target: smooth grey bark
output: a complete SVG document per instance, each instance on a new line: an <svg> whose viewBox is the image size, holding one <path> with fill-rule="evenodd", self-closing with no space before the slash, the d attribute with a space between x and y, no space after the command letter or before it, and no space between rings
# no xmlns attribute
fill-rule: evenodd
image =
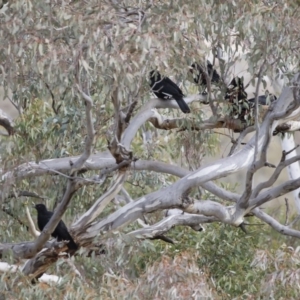
<svg viewBox="0 0 300 300"><path fill-rule="evenodd" d="M257 135L242 149L229 157L221 159L211 164L204 166L193 172L189 172L183 169L158 162L138 161L131 163L131 168L138 170L153 170L157 172L169 173L181 177L178 181L166 188L156 191L127 204L102 220L91 223L115 195L121 190L125 177L125 173L117 175L118 180L112 185L107 194L99 198L95 205L72 226L71 230L79 244L84 245L91 243L95 237L115 229L119 229L141 217L145 213L149 213L159 210L172 208L176 207L193 215L194 214L199 216L198 220L222 222L237 226L244 222L244 215L252 208L300 186L300 181L293 181L259 194L254 200L251 196L244 197L227 191L218 187L211 181L228 175L242 169L252 167L255 162L254 154L259 153L267 147L274 127L278 124L277 118L290 118L290 113L297 117L299 103L292 108L290 104L298 97L291 89L286 87L279 98L266 115ZM58 174L72 170L72 164L69 157L65 159L47 160L38 164L32 163L25 164L8 173L4 174L2 178L12 182L14 177L23 178L45 174ZM145 122L155 115L153 108L161 100L154 100L153 102L147 103L135 117L126 129L120 141L122 146L129 151L131 142L137 131ZM48 230L57 224L66 208L71 196L76 190L74 183L79 179L69 178L69 191L61 205L63 209L59 209L49 224L34 245L27 245L21 255L23 257L29 257L43 245L50 235ZM115 158L108 152L98 154L89 156L81 165L84 169L93 170L116 168ZM233 206L227 207L213 201L199 201L187 197L186 193L192 188L200 185L215 194L222 198L237 203ZM165 223L167 228L158 230L165 230L174 223L162 220L160 226ZM28 273L35 273L32 268L28 266ZM38 266L32 261L31 266ZM165 100L164 105L170 105ZM79 157L73 157L75 162ZM258 160L262 163L265 158ZM35 250L29 252L28 248ZM277 226L274 222L272 226ZM145 234L149 234L149 230Z"/></svg>

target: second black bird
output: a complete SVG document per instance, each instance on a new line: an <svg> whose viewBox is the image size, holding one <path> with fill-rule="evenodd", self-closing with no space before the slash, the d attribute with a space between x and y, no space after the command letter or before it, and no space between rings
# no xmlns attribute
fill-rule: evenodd
<svg viewBox="0 0 300 300"><path fill-rule="evenodd" d="M71 250L71 252L75 252L78 248L77 244L76 244L68 231L68 230L65 224L62 220L60 220L57 226L53 232L52 232L51 236L55 238L59 241L65 241L65 240L69 241L67 245L69 250ZM42 231L47 224L50 220L53 215L53 212L47 210L46 206L43 204L38 204L34 206L37 211L38 215L37 216L37 221L39 229Z"/></svg>
<svg viewBox="0 0 300 300"><path fill-rule="evenodd" d="M211 61L207 61L207 70L206 70L201 66L197 63L193 63L190 68L189 71L193 78L192 78L195 84L199 85L203 85L206 86L207 84L207 79L205 73L210 77L211 81L211 83L219 83L221 78L220 79L220 75L217 72L213 67L213 65L209 62Z"/></svg>
<svg viewBox="0 0 300 300"><path fill-rule="evenodd" d="M170 100L170 99L174 98L179 106L183 113L190 113L190 109L186 102L184 101L183 97L184 97L183 93L179 87L171 80L167 77L162 78L159 72L158 71L152 70L150 73L150 86L153 92L158 98L166 100Z"/></svg>

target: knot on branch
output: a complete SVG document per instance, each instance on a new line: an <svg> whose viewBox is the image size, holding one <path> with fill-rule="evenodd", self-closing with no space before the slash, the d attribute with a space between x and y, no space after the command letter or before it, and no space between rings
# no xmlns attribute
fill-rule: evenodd
<svg viewBox="0 0 300 300"><path fill-rule="evenodd" d="M44 250L41 251L44 253L54 253L58 254L64 249L66 249L67 245L70 242L67 240L58 241L55 239L51 245L52 246Z"/></svg>
<svg viewBox="0 0 300 300"><path fill-rule="evenodd" d="M45 248L41 251L34 257L32 259L28 260L23 269L24 274L28 275L32 278L37 278L41 276L41 275L49 266L57 261L60 255L60 252L66 248L67 241L62 241L58 242L55 240L51 247L52 248Z"/></svg>
<svg viewBox="0 0 300 300"><path fill-rule="evenodd" d="M125 161L128 162L126 165L127 166L131 163L132 159L132 151L128 150L121 144L120 144L116 138L114 138L112 142L108 145L108 148L114 158L116 159L116 163L119 165L121 163Z"/></svg>
<svg viewBox="0 0 300 300"><path fill-rule="evenodd" d="M233 119L233 118L229 116L225 116L224 121L224 127L225 127L234 131L235 132L241 132L248 127L246 123L241 121L240 119Z"/></svg>
<svg viewBox="0 0 300 300"><path fill-rule="evenodd" d="M161 115L157 114L156 113L155 117L150 118L149 120L153 125L154 127L165 130L169 130L171 129L178 128L178 125L175 119L173 122L169 119L164 119Z"/></svg>
<svg viewBox="0 0 300 300"><path fill-rule="evenodd" d="M180 209L184 209L183 210L189 207L190 205L194 204L194 199L190 197L186 196L184 196L181 198L181 202Z"/></svg>
<svg viewBox="0 0 300 300"><path fill-rule="evenodd" d="M291 124L289 123L284 123L279 125L278 125L273 132L273 136L278 135L280 133L284 133L290 130L291 126Z"/></svg>
<svg viewBox="0 0 300 300"><path fill-rule="evenodd" d="M280 160L281 164L282 162L286 161L288 155L290 154L298 148L299 148L299 145L296 145L296 146L288 151L284 150L282 152L281 162Z"/></svg>

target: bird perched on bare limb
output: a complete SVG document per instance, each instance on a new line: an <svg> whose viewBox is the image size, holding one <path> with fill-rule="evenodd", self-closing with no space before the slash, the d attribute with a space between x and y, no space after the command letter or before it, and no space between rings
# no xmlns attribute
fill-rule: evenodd
<svg viewBox="0 0 300 300"><path fill-rule="evenodd" d="M255 98L248 99L248 95L245 89L243 81L243 77L237 77L234 77L227 88L225 98L229 103L229 115L234 119L238 119L245 123L249 126L254 124L254 120L255 116L254 112L255 104ZM262 119L270 104L277 99L275 95L271 94L266 90L264 95L260 95L256 98L258 98L258 105L260 109L259 112L259 118Z"/></svg>
<svg viewBox="0 0 300 300"><path fill-rule="evenodd" d="M220 81L220 76L217 72L213 67L213 65L209 62L211 61L207 61L206 71L202 66L201 66L197 63L193 63L190 67L189 71L192 75L194 83L198 85L202 85L206 86L207 84L207 80L206 76L209 76L211 80L212 83L219 83ZM207 75L205 74L206 72L207 74Z"/></svg>
<svg viewBox="0 0 300 300"><path fill-rule="evenodd" d="M153 69L150 73L150 86L154 94L159 98L165 100L170 100L173 98L177 103L183 113L190 113L190 109L186 102L183 100L184 95L180 88L171 80L167 77L162 78L159 72L154 70Z"/></svg>
<svg viewBox="0 0 300 300"><path fill-rule="evenodd" d="M69 241L67 245L69 250L72 254L78 249L78 245L76 244L68 231L68 230L65 224L62 220L60 220L54 231L50 235L55 238L59 241ZM37 204L34 206L37 211L37 221L39 229L42 231L50 220L53 215L53 212L47 210L46 206L43 204Z"/></svg>

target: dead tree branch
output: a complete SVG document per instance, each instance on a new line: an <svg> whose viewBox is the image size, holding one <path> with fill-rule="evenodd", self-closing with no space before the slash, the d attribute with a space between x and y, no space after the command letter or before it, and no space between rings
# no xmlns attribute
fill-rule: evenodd
<svg viewBox="0 0 300 300"><path fill-rule="evenodd" d="M271 186L275 183L279 176L282 170L289 165L293 164L295 162L300 160L300 155L295 156L290 159L286 160L285 161L287 153L284 151L283 151L280 163L279 164L276 168L271 177L266 181L261 183L252 191L251 198L256 198L261 191L266 188ZM292 152L294 150L293 148Z"/></svg>
<svg viewBox="0 0 300 300"><path fill-rule="evenodd" d="M151 226L143 228L131 232L127 235L140 239L149 239L154 238L163 234L164 234L174 227L183 225L184 226L188 226L194 229L199 228L198 225L204 223L210 223L216 220L212 217L207 217L195 214L186 214L182 215L172 215Z"/></svg>
<svg viewBox="0 0 300 300"><path fill-rule="evenodd" d="M27 205L25 205L25 210L29 226L28 224L28 226L29 230L33 237L35 237L35 238L39 236L40 234L40 233L36 228L33 221L29 210Z"/></svg>
<svg viewBox="0 0 300 300"><path fill-rule="evenodd" d="M257 208L253 210L254 215L265 223L269 224L273 229L280 233L284 235L292 236L293 237L300 238L300 231L296 230L293 229L287 226L283 225L273 218L267 214L261 211L261 210Z"/></svg>
<svg viewBox="0 0 300 300"><path fill-rule="evenodd" d="M90 96L89 96L82 91L79 85L77 85L77 89L78 89L84 101L86 110L86 119L87 135L85 143L85 150L78 160L77 158L76 162L74 162L72 166L73 170L79 170L89 158L92 152L92 149L95 132L92 120L92 110L93 102Z"/></svg>
<svg viewBox="0 0 300 300"><path fill-rule="evenodd" d="M292 132L299 131L300 129L300 122L295 120L293 121L291 121L284 123L281 124L276 127L273 133L273 135L276 135L280 133Z"/></svg>
<svg viewBox="0 0 300 300"><path fill-rule="evenodd" d="M72 225L71 230L76 235L80 232L84 231L84 230L103 210L107 205L120 191L122 187L126 177L126 172L119 172L116 176L116 178L112 180L112 183L107 192L102 195L98 200L96 200L92 207L84 214Z"/></svg>

